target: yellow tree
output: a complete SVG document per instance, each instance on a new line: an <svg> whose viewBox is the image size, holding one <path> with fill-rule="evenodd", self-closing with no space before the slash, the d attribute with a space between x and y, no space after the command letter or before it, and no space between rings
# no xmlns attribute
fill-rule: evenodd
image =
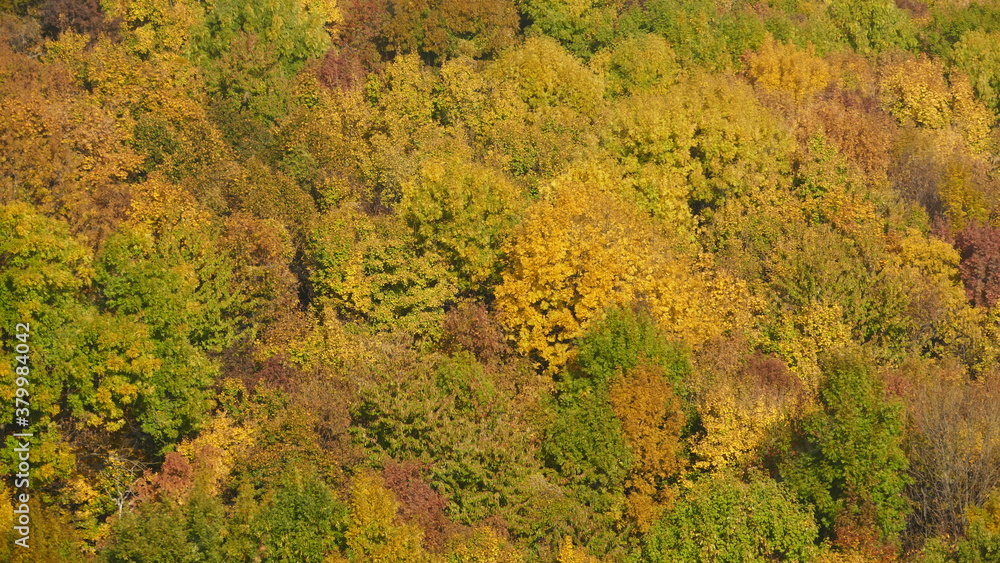
<svg viewBox="0 0 1000 563"><path fill-rule="evenodd" d="M810 44L807 49L799 49L793 44L780 44L769 34L759 49L745 57L747 65L747 74L753 82L772 92L781 92L791 96L796 103L800 103L820 92L829 84L831 76L829 65L822 59L816 56L814 46Z"/></svg>
<svg viewBox="0 0 1000 563"><path fill-rule="evenodd" d="M5 41L0 47L0 141L0 201L30 201L46 212L69 218L72 228L87 235L93 244L123 218L129 195L125 179L136 171L141 160L130 147L131 138L127 127L117 121L115 113L99 106L72 78L70 68L58 61L40 62L10 51ZM86 42L83 36L66 34L80 39L80 50Z"/></svg>
<svg viewBox="0 0 1000 563"><path fill-rule="evenodd" d="M628 506L630 515L642 532L648 531L664 506L672 500L672 491L665 481L680 471L682 464L678 457L682 444L680 434L685 421L685 416L672 386L667 380L663 369L653 364L643 363L617 379L608 392L612 408L619 419L634 459L628 484Z"/></svg>
<svg viewBox="0 0 1000 563"><path fill-rule="evenodd" d="M359 563L402 562L415 562L428 561L429 557L421 548L422 533L416 525L401 525L396 523L396 515L399 505L392 492L386 488L380 476L372 473L364 473L356 478L351 489L351 496L349 505L351 522L346 533L346 540L348 553L352 561Z"/></svg>
<svg viewBox="0 0 1000 563"><path fill-rule="evenodd" d="M527 211L524 222L516 229L506 247L510 264L495 292L503 325L523 353L530 355L551 374L559 370L572 356L572 344L607 307L646 301L653 315L669 337L693 346L731 329L749 326L753 305L742 282L715 271L709 259L696 259L672 251L668 242L658 235L649 218L618 194L623 190L612 178L598 169L585 174L562 176L542 191L543 197Z"/></svg>

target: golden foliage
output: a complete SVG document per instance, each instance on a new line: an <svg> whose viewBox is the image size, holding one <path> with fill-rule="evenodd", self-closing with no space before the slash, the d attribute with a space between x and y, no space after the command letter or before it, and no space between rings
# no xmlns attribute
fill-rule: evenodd
<svg viewBox="0 0 1000 563"><path fill-rule="evenodd" d="M890 113L900 120L910 119L917 124L933 128L940 128L949 124L951 115L950 106L951 99L941 64L926 58L922 58L898 63L883 69L883 77L881 81L881 102Z"/></svg>
<svg viewBox="0 0 1000 563"><path fill-rule="evenodd" d="M609 397L613 410L620 421L629 446L633 453L635 466L631 486L646 493L652 493L658 483L677 473L682 468L678 457L681 447L680 433L686 418L681 409L680 401L661 368L645 363L620 376L610 388Z"/></svg>
<svg viewBox="0 0 1000 563"><path fill-rule="evenodd" d="M487 526L479 526L474 529L468 538L450 548L447 553L447 561L457 563L516 563L524 561L524 557L515 549L511 546L491 528Z"/></svg>
<svg viewBox="0 0 1000 563"><path fill-rule="evenodd" d="M429 560L421 548L422 532L416 525L401 525L396 523L396 516L399 505L392 492L386 488L380 476L373 473L364 473L355 478L351 488L349 507L351 522L346 533L347 547L355 563L418 562Z"/></svg>
<svg viewBox="0 0 1000 563"><path fill-rule="evenodd" d="M130 146L132 139L127 127L117 120L115 112L102 107L81 88L73 83L68 66L55 61L45 64L11 52L4 43L0 48L0 155L0 201L22 200L31 202L49 213L57 213L69 218L74 228L87 234L93 243L102 237L119 221L129 197L124 181L140 167L141 159Z"/></svg>
<svg viewBox="0 0 1000 563"><path fill-rule="evenodd" d="M627 501L629 514L643 532L648 531L673 496L665 481L680 471L682 464L679 455L682 445L680 434L686 419L679 400L661 368L644 362L618 378L609 390L609 398L613 409L620 422L633 458L633 464L627 485L630 489Z"/></svg>
<svg viewBox="0 0 1000 563"><path fill-rule="evenodd" d="M591 556L584 551L575 547L572 538L566 535L559 547L557 558L558 563L597 563L600 561L596 558Z"/></svg>
<svg viewBox="0 0 1000 563"><path fill-rule="evenodd" d="M564 106L583 113L593 112L601 102L605 86L602 79L584 66L553 39L541 36L528 39L520 48L506 52L491 70L494 79L512 86L518 97L534 109L546 106Z"/></svg>
<svg viewBox="0 0 1000 563"><path fill-rule="evenodd" d="M705 436L692 447L692 453L699 458L694 465L697 469L712 470L741 466L751 460L759 451L770 431L788 422L789 414L782 405L761 394L748 396L728 385L714 386L699 397L698 408L705 431Z"/></svg>
<svg viewBox="0 0 1000 563"><path fill-rule="evenodd" d="M130 51L141 56L148 56L155 53L181 53L189 45L192 29L203 23L204 9L200 3L189 0L180 0L166 3L153 0L110 0L102 3L110 19L120 18L125 36L125 43Z"/></svg>
<svg viewBox="0 0 1000 563"><path fill-rule="evenodd" d="M311 278L321 306L332 305L347 319L368 322L378 330L400 328L433 339L439 334L445 304L456 296L455 276L449 272L443 259L435 252L418 252L411 232L393 216L369 217L351 206L345 206L328 212L323 218L324 223L314 234L314 263Z"/></svg>
<svg viewBox="0 0 1000 563"><path fill-rule="evenodd" d="M849 345L851 338L850 328L844 323L842 307L838 304L812 303L800 309L782 314L779 335L780 340L777 344L777 352L787 363L790 369L803 380L807 389L816 390L819 383L820 375L819 359L822 354L840 349Z"/></svg>
<svg viewBox="0 0 1000 563"><path fill-rule="evenodd" d="M961 132L968 146L975 152L981 152L989 148L989 128L996 120L996 115L974 97L968 78L955 70L946 81L943 65L938 61L922 57L892 64L883 69L883 74L880 84L882 105L895 117L901 121L911 121L921 126L937 129L952 127Z"/></svg>
<svg viewBox="0 0 1000 563"><path fill-rule="evenodd" d="M620 101L611 117L605 144L626 169L635 173L655 166L670 170L662 178L686 188L687 204L707 218L728 199L789 185L793 141L775 118L757 101L752 88L737 77L695 75L659 92L636 95ZM680 187L673 187L668 192L672 197Z"/></svg>
<svg viewBox="0 0 1000 563"><path fill-rule="evenodd" d="M227 478L239 459L243 458L255 446L256 437L255 429L235 424L227 415L221 413L205 424L197 437L185 440L177 446L177 452L185 456L199 470L197 477L204 479L204 483L214 494L218 494L223 480Z"/></svg>
<svg viewBox="0 0 1000 563"><path fill-rule="evenodd" d="M561 177L541 192L544 197L529 209L523 223L516 229L506 247L511 262L496 293L502 324L524 354L531 354L553 374L572 357L571 343L608 307L642 301L648 304L652 313L670 338L695 346L712 337L734 329L750 328L754 306L744 283L714 269L708 256L698 260L671 252L667 243L657 235L648 218L614 192L612 180L605 174L596 173L587 178Z"/></svg>
<svg viewBox="0 0 1000 563"><path fill-rule="evenodd" d="M747 73L753 82L770 91L781 92L791 96L795 102L799 103L814 96L828 86L831 80L831 73L827 63L815 55L815 47L811 44L804 50L798 48L793 44L778 44L769 33L760 48L746 57Z"/></svg>
<svg viewBox="0 0 1000 563"><path fill-rule="evenodd" d="M679 72L679 66L675 52L662 36L655 34L648 34L626 39L612 49L597 54L590 61L591 68L607 79L609 93L624 95L665 87L676 83Z"/></svg>
<svg viewBox="0 0 1000 563"><path fill-rule="evenodd" d="M523 223L514 233L506 248L512 262L496 292L502 323L524 353L535 353L552 373L562 367L571 357L570 343L584 333L588 323L609 305L634 301L642 284L654 274L648 267L651 233L635 210L593 184L555 183L552 192L529 209Z"/></svg>
<svg viewBox="0 0 1000 563"><path fill-rule="evenodd" d="M900 279L912 301L911 309L913 328L911 337L915 352L935 357L953 357L961 359L967 366L977 370L985 369L999 351L990 333L990 319L985 310L970 305L958 270L960 255L951 244L909 228L891 245L890 266L899 270Z"/></svg>

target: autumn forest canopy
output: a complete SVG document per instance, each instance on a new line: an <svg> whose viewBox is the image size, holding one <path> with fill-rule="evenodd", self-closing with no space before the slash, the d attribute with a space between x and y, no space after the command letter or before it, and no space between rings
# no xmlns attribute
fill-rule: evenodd
<svg viewBox="0 0 1000 563"><path fill-rule="evenodd" d="M1000 556L1000 1L955 0L0 0L0 419L6 440L0 453L0 561L232 562L621 563L656 562L990 563ZM31 548L14 546L18 433L18 323L30 323Z"/></svg>

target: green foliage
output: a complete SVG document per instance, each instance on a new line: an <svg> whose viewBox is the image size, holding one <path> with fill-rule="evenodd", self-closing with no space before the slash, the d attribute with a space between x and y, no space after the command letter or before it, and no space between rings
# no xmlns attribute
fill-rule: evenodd
<svg viewBox="0 0 1000 563"><path fill-rule="evenodd" d="M653 0L644 4L642 9L634 9L623 17L622 29L656 33L663 36L675 50L683 66L706 68L717 71L734 69L738 64L739 57L746 51L756 49L763 41L766 31L764 23L743 7L741 3L735 3L728 9L717 9L715 4L709 1Z"/></svg>
<svg viewBox="0 0 1000 563"><path fill-rule="evenodd" d="M573 389L582 384L576 382L582 380L586 382L586 386L598 389L607 389L616 376L623 372L631 371L643 362L651 362L663 368L672 384L680 385L684 377L690 373L690 366L686 357L677 345L668 342L651 317L645 312L614 307L607 310L603 319L592 327L578 342L577 369L571 369L567 374L566 390Z"/></svg>
<svg viewBox="0 0 1000 563"><path fill-rule="evenodd" d="M107 242L96 264L96 280L102 289L103 304L107 309L143 320L152 327L156 339L179 338L203 350L220 351L234 339L233 319L228 314L228 309L239 297L232 294L229 279L233 268L217 250L211 241L212 233L198 230L195 224L191 231L169 230L158 236L143 226L128 226L113 235Z"/></svg>
<svg viewBox="0 0 1000 563"><path fill-rule="evenodd" d="M70 321L65 310L78 300L80 291L89 286L93 275L91 253L71 236L65 222L47 218L26 203L13 203L0 206L0 253L3 259L0 263L0 282L4 290L0 295L0 330L7 342L12 341L16 322L43 323L50 330Z"/></svg>
<svg viewBox="0 0 1000 563"><path fill-rule="evenodd" d="M959 542L956 562L961 563L979 563L989 561L1000 555L1000 494L994 492L981 507L970 507L966 515L967 523L966 540Z"/></svg>
<svg viewBox="0 0 1000 563"><path fill-rule="evenodd" d="M289 562L324 562L329 553L346 548L347 506L336 500L323 480L307 472L294 467L272 494L265 497L264 504L251 526L251 539L263 546L263 551L268 561Z"/></svg>
<svg viewBox="0 0 1000 563"><path fill-rule="evenodd" d="M404 184L404 196L397 210L414 232L417 244L424 252L443 256L447 261L459 288L482 292L499 282L499 270L501 266L500 249L516 218L520 200L518 191L507 179L486 167L453 157L426 162L415 181Z"/></svg>
<svg viewBox="0 0 1000 563"><path fill-rule="evenodd" d="M445 261L433 251L418 252L413 235L395 216L371 217L346 207L328 212L323 219L324 224L314 233L310 246L311 262L310 281L319 303L332 305L345 319L368 322L376 330L403 330L422 338L434 340L439 334L445 305L454 299L456 294L455 279L449 272Z"/></svg>
<svg viewBox="0 0 1000 563"><path fill-rule="evenodd" d="M541 448L542 459L568 481L586 503L601 511L609 511L613 502L624 493L625 479L632 465L632 454L628 447L621 425L610 404L606 390L586 389L571 396L561 395L555 408L554 419L546 434L546 439Z"/></svg>
<svg viewBox="0 0 1000 563"><path fill-rule="evenodd" d="M1000 31L1000 13L992 2L971 2L967 4L946 2L934 5L931 15L931 20L923 31L923 42L930 51L941 56L945 56L955 44L962 40L964 35L971 32L989 33Z"/></svg>
<svg viewBox="0 0 1000 563"><path fill-rule="evenodd" d="M648 561L709 562L764 562L773 560L808 561L816 558L817 525L805 507L797 504L789 493L771 479L756 475L747 483L727 474L704 478L682 493L674 508L655 524L643 544L640 559Z"/></svg>
<svg viewBox="0 0 1000 563"><path fill-rule="evenodd" d="M601 48L610 44L614 38L618 15L623 6L621 0L587 0L583 1L563 0L526 0L520 8L530 21L529 31L537 32L556 39L569 51L578 57L587 58Z"/></svg>
<svg viewBox="0 0 1000 563"><path fill-rule="evenodd" d="M234 267L224 254L218 252L208 235L192 217L191 222L157 232L144 225L129 225L108 239L97 262L95 278L101 289L101 304L108 310L146 324L155 343L155 353L163 365L148 382L156 390L142 399L142 408L148 413L143 422L143 430L159 439L173 439L195 427L209 406L208 388L218 371L204 353L220 351L234 339L238 320L232 307L243 299L229 282Z"/></svg>
<svg viewBox="0 0 1000 563"><path fill-rule="evenodd" d="M186 504L178 504L170 500L142 503L137 510L124 513L116 519L112 528L112 537L106 549L102 551L101 560L110 563L141 562L187 563L202 562L224 562L221 551L226 531L224 516L225 510L219 498L203 493L194 495Z"/></svg>
<svg viewBox="0 0 1000 563"><path fill-rule="evenodd" d="M219 0L206 7L204 20L193 26L190 47L191 58L204 71L208 89L212 94L216 119L237 146L246 142L245 136L256 137L259 143L267 143L267 128L289 112L295 85L293 77L306 62L323 54L330 47L330 36L325 26L338 18L334 3L323 0L272 0L250 4L237 1ZM250 145L249 152L258 152L262 148Z"/></svg>
<svg viewBox="0 0 1000 563"><path fill-rule="evenodd" d="M162 430L151 425L152 419L163 415L147 405L167 391L157 385L165 376L147 325L123 317L100 313L83 299L80 292L91 284L91 253L67 233L64 224L37 214L26 204L12 204L0 208L0 227L3 233L2 262L3 296L15 299L4 303L5 325L0 331L13 348L16 334L24 334L28 351L23 362L5 365L2 372L4 393L11 398L15 397L16 365L29 372L27 376L33 422L48 431L40 434L42 442L37 459L44 484L67 476L74 459L62 439L62 432L95 429L111 433L141 421L154 436ZM15 402L11 401L3 408L9 419L14 415ZM27 323L27 330L17 330L16 323ZM184 421L185 413L179 412L177 418ZM62 430L55 422L62 421Z"/></svg>
<svg viewBox="0 0 1000 563"><path fill-rule="evenodd" d="M776 243L769 265L771 284L781 300L798 308L820 303L839 306L857 341L891 345L900 341L907 333L910 327L906 314L908 299L895 271L879 261L884 252L876 243L866 241L854 242L824 225L807 228L786 239ZM873 290L871 282L874 278L880 281Z"/></svg>
<svg viewBox="0 0 1000 563"><path fill-rule="evenodd" d="M662 442L651 448L647 440L658 440L662 420L649 421L639 420L635 411L627 409L624 398L632 396L634 401L656 403L656 408L642 409L642 415L674 416L678 405L667 405L668 397L658 397L659 388L644 380L633 382L631 376L635 372L650 369L640 364L651 364L659 367L652 376L654 380L664 380L672 390L691 371L686 357L676 346L669 343L648 314L620 308L609 308L602 320L591 327L579 340L579 352L575 363L564 370L552 408L552 418L541 452L545 463L569 481L581 499L599 511L609 511L614 503L620 502L635 462L640 464L635 471L657 473L657 480L667 476L658 474L660 461L655 469L644 466L651 464L647 450L666 451L670 446ZM666 408L668 412L658 413L657 408ZM631 433L626 435L623 420Z"/></svg>
<svg viewBox="0 0 1000 563"><path fill-rule="evenodd" d="M995 112L1000 110L1000 70L1000 38L1000 31L994 31L987 33L980 31L971 31L962 35L961 41L954 45L950 58L959 70L968 75L977 96L980 101Z"/></svg>
<svg viewBox="0 0 1000 563"><path fill-rule="evenodd" d="M916 46L916 41L914 25L905 13L892 2L884 0L836 0L828 4L827 9L831 22L844 42L859 53L865 55L874 55L891 48L909 49Z"/></svg>
<svg viewBox="0 0 1000 563"><path fill-rule="evenodd" d="M604 143L628 171L646 174L653 178L662 177L686 187L685 198L694 213L715 209L732 196L758 194L788 184L791 164L791 141L766 110L756 102L749 86L737 80L701 74L681 82L659 95L642 95L623 100L612 119L611 131ZM654 208L668 205L654 187L646 197ZM671 214L666 218L677 221Z"/></svg>
<svg viewBox="0 0 1000 563"><path fill-rule="evenodd" d="M321 54L329 47L329 36L324 26L336 18L332 3L306 0L273 0L252 5L228 0L217 0L207 9L204 27L196 41L195 53L210 59L218 59L233 48L241 36L253 38L273 50L273 60L288 74L294 73L304 62Z"/></svg>
<svg viewBox="0 0 1000 563"><path fill-rule="evenodd" d="M881 381L860 358L844 354L827 359L823 366L824 374L819 399L821 409L804 417L792 452L781 468L781 478L799 498L815 507L817 520L824 537L852 531L850 522L859 521L878 530L884 542L893 542L904 528L909 507L902 491L910 479L906 473L908 462L901 448L903 433L900 406L885 399Z"/></svg>
<svg viewBox="0 0 1000 563"><path fill-rule="evenodd" d="M530 397L519 397L502 377L485 373L482 367L469 352L461 352L449 357L429 358L434 362L405 370L391 364L378 368L385 371L360 386L358 402L352 407L352 427L356 440L375 455L385 455L399 460L416 459L431 463L430 485L449 499L447 512L459 522L474 523L511 505L522 480L534 467L530 430L518 401Z"/></svg>

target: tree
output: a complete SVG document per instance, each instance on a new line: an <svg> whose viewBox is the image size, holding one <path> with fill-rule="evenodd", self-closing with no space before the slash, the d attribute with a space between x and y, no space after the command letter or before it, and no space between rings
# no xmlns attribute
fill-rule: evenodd
<svg viewBox="0 0 1000 563"><path fill-rule="evenodd" d="M396 515L399 505L391 491L386 489L380 477L371 473L364 473L355 478L351 488L350 511L350 521L346 533L347 552L351 559L360 563L387 561L411 562L426 561L427 557L420 547L421 535L419 528L412 525L399 525L395 523Z"/></svg>
<svg viewBox="0 0 1000 563"><path fill-rule="evenodd" d="M708 257L700 263L672 250L666 241L657 234L650 220L620 195L623 190L602 169L594 166L573 170L553 182L551 187L527 212L524 220L513 233L506 247L510 260L503 282L495 291L502 324L519 349L553 375L575 355L571 344L610 306L647 302L652 315L671 338L695 346L715 335L748 325L753 303L746 297L744 284L712 269Z"/></svg>
<svg viewBox="0 0 1000 563"><path fill-rule="evenodd" d="M545 463L567 479L581 500L600 512L615 511L614 506L625 500L629 508L628 520L638 523L640 530L646 531L660 509L671 501L670 481L682 467L680 433L686 419L675 391L691 369L679 346L669 344L648 313L612 308L580 338L578 358L559 375L558 394L552 405L552 417L541 452Z"/></svg>
<svg viewBox="0 0 1000 563"><path fill-rule="evenodd" d="M167 563L178 562L224 562L221 549L226 532L223 506L220 500L201 491L184 504L162 501L144 503L135 511L129 511L117 518L111 528L111 534L106 549L102 551L102 560L111 563L139 561L144 562L161 561Z"/></svg>
<svg viewBox="0 0 1000 563"><path fill-rule="evenodd" d="M673 509L664 514L645 538L641 551L643 559L651 561L716 562L764 562L778 558L782 560L807 561L816 557L817 525L805 507L796 503L791 495L773 480L757 475L752 476L748 483L724 473L705 477L683 493Z"/></svg>
<svg viewBox="0 0 1000 563"><path fill-rule="evenodd" d="M790 96L795 103L800 103L814 96L827 87L830 81L830 71L827 62L815 56L815 48L811 43L807 49L801 50L794 45L777 43L772 36L768 35L758 51L747 56L747 73L754 82L767 90L781 92Z"/></svg>
<svg viewBox="0 0 1000 563"><path fill-rule="evenodd" d="M621 100L602 143L629 170L634 172L654 166L678 175L682 186L686 188L683 198L694 213L710 221L713 213L729 198L744 196L768 197L771 191L786 187L790 180L792 141L765 108L754 101L755 97L750 86L738 80L705 74L696 74L661 93L649 93Z"/></svg>
<svg viewBox="0 0 1000 563"><path fill-rule="evenodd" d="M252 523L252 538L259 542L267 560L286 562L322 562L327 560L329 554L338 552L348 546L348 507L335 498L323 480L296 466L266 498L264 506Z"/></svg>
<svg viewBox="0 0 1000 563"><path fill-rule="evenodd" d="M439 64L450 57L463 56L478 58L492 58L513 43L519 31L517 5L509 0L499 1L474 0L462 2L451 0L419 0L415 2L389 2L391 16L384 25L384 40L388 51L398 55L416 53L432 64Z"/></svg>
<svg viewBox="0 0 1000 563"><path fill-rule="evenodd" d="M992 307L1000 296L1000 235L1000 229L992 226L970 223L955 236L955 247L961 254L961 261L958 268L965 286L969 301L978 306Z"/></svg>
<svg viewBox="0 0 1000 563"><path fill-rule="evenodd" d="M149 325L157 356L164 363L149 382L156 391L143 398L142 406L146 413L142 429L159 440L175 440L183 433L195 429L208 407L208 386L217 375L217 368L204 354L209 351L219 352L233 341L239 321L233 314L243 298L230 283L233 265L216 247L212 239L215 231L206 213L169 185L148 183L144 199L136 203L133 223L124 226L107 241L98 260L96 279L101 291L100 305L107 311Z"/></svg>
<svg viewBox="0 0 1000 563"><path fill-rule="evenodd" d="M834 537L869 530L877 535L876 540L892 544L903 529L909 509L903 491L910 479L906 472L909 464L902 448L903 430L900 406L885 399L881 381L859 357L843 353L826 359L823 368L824 375L819 394L819 410L804 416L800 424L796 441L780 470L781 478L800 499L813 505L823 537Z"/></svg>
<svg viewBox="0 0 1000 563"><path fill-rule="evenodd" d="M0 112L0 150L9 155L0 164L0 202L22 201L31 203L47 213L69 219L72 232L85 235L90 245L95 246L125 215L131 193L123 181L138 170L141 158L131 146L127 129L118 121L115 113L93 102L73 80L71 66L58 61L61 44L50 44L49 52L58 60L45 64L11 52L5 43L0 48L0 67L7 78L0 86L0 98L3 102ZM64 43L74 43L71 33ZM77 42L76 47L83 50L83 43Z"/></svg>
<svg viewBox="0 0 1000 563"><path fill-rule="evenodd" d="M865 55L874 55L893 47L904 49L915 47L916 41L913 23L902 10L893 3L882 0L837 0L827 5L827 13L841 40L848 44L854 50Z"/></svg>
<svg viewBox="0 0 1000 563"><path fill-rule="evenodd" d="M619 420L634 461L628 482L630 517L636 522L640 532L647 532L661 509L672 501L674 494L668 482L683 468L681 432L686 423L686 417L681 407L681 403L662 368L643 362L635 368L622 374L609 390L609 398L614 412Z"/></svg>
<svg viewBox="0 0 1000 563"><path fill-rule="evenodd" d="M359 381L358 399L352 407L352 435L375 459L418 460L429 464L429 484L448 500L447 513L453 520L471 526L493 515L504 516L515 505L525 479L537 466L533 458L532 431L526 416L537 399L527 392L518 393L513 383L521 376L508 370L488 375L469 352L459 352L452 356L427 356L415 365L408 365L408 353L397 351L399 357L380 359L374 364L375 372Z"/></svg>
<svg viewBox="0 0 1000 563"><path fill-rule="evenodd" d="M610 45L615 37L618 17L624 7L622 0L589 0L581 2L573 2L565 0L528 0L519 6L530 23L530 30L556 39L570 52L576 56L586 59L603 47Z"/></svg>
<svg viewBox="0 0 1000 563"><path fill-rule="evenodd" d="M472 163L464 162L457 154L446 159L433 159L424 164L420 174L415 180L404 184L403 199L398 207L398 212L415 234L417 246L425 252L441 255L447 260L459 287L481 293L498 283L501 264L500 248L516 219L521 195L507 179L492 169Z"/></svg>
<svg viewBox="0 0 1000 563"><path fill-rule="evenodd" d="M679 79L679 64L675 51L663 37L652 33L622 39L609 49L602 51L591 60L591 67L602 70L607 82L607 93L620 96L634 94L653 89L660 89L673 84Z"/></svg>
<svg viewBox="0 0 1000 563"><path fill-rule="evenodd" d="M914 534L959 537L966 532L967 517L966 508L985 504L990 494L1000 486L1000 473L996 470L1000 455L1000 422L994 404L1000 391L994 383L968 381L956 368L945 363L925 365L910 361L904 368L908 373L898 375L905 380L904 394L911 430L905 443L910 463L911 481L907 489L907 497L914 503L910 529Z"/></svg>
<svg viewBox="0 0 1000 563"><path fill-rule="evenodd" d="M319 303L332 305L345 319L365 322L377 330L405 330L427 342L433 342L439 335L445 306L456 297L455 279L448 271L445 261L434 251L419 253L413 235L400 220L392 216L370 217L355 210L349 205L326 213L325 224L314 232L310 246L310 283Z"/></svg>

